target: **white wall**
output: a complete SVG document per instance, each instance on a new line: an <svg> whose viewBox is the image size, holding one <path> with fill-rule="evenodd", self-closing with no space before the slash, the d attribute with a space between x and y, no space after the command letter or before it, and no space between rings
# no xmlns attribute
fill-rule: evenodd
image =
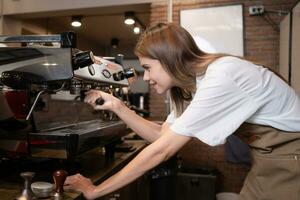
<svg viewBox="0 0 300 200"><path fill-rule="evenodd" d="M226 53L239 56L244 56L243 37L243 6L240 4L236 5L216 6L210 7L206 7L195 9L180 10L180 23L194 38L196 42L200 49L206 52L213 53Z"/></svg>

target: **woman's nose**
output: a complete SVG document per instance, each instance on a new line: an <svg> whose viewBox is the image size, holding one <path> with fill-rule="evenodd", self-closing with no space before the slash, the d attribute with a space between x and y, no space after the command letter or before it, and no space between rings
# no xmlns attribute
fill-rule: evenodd
<svg viewBox="0 0 300 200"><path fill-rule="evenodd" d="M143 77L144 82L145 81L149 81L150 80L149 75L149 74L145 69Z"/></svg>

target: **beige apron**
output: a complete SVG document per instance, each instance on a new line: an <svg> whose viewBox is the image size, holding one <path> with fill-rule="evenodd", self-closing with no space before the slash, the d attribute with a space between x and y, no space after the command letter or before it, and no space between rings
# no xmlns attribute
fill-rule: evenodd
<svg viewBox="0 0 300 200"><path fill-rule="evenodd" d="M300 200L300 133L282 131L268 126L254 125L245 123L234 133L238 136L251 147L252 165L239 196L239 200Z"/></svg>

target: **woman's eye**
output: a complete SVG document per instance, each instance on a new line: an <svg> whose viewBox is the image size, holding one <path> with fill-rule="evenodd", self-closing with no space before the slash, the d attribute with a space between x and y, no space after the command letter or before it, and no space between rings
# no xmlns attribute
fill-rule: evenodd
<svg viewBox="0 0 300 200"><path fill-rule="evenodd" d="M144 70L149 71L150 71L150 67L144 67Z"/></svg>
<svg viewBox="0 0 300 200"><path fill-rule="evenodd" d="M145 69L143 70L150 71L150 66L146 65L141 66Z"/></svg>

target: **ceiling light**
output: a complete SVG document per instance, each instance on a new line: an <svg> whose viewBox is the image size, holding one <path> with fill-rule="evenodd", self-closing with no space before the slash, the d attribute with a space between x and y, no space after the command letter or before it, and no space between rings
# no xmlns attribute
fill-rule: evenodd
<svg viewBox="0 0 300 200"><path fill-rule="evenodd" d="M71 25L74 27L80 27L82 24L81 20L82 16L72 16L72 20Z"/></svg>
<svg viewBox="0 0 300 200"><path fill-rule="evenodd" d="M136 34L140 34L141 30L140 27L136 26L135 26L133 30L134 33Z"/></svg>
<svg viewBox="0 0 300 200"><path fill-rule="evenodd" d="M135 22L134 12L130 11L129 12L125 12L125 18L124 23L128 25L133 25Z"/></svg>

